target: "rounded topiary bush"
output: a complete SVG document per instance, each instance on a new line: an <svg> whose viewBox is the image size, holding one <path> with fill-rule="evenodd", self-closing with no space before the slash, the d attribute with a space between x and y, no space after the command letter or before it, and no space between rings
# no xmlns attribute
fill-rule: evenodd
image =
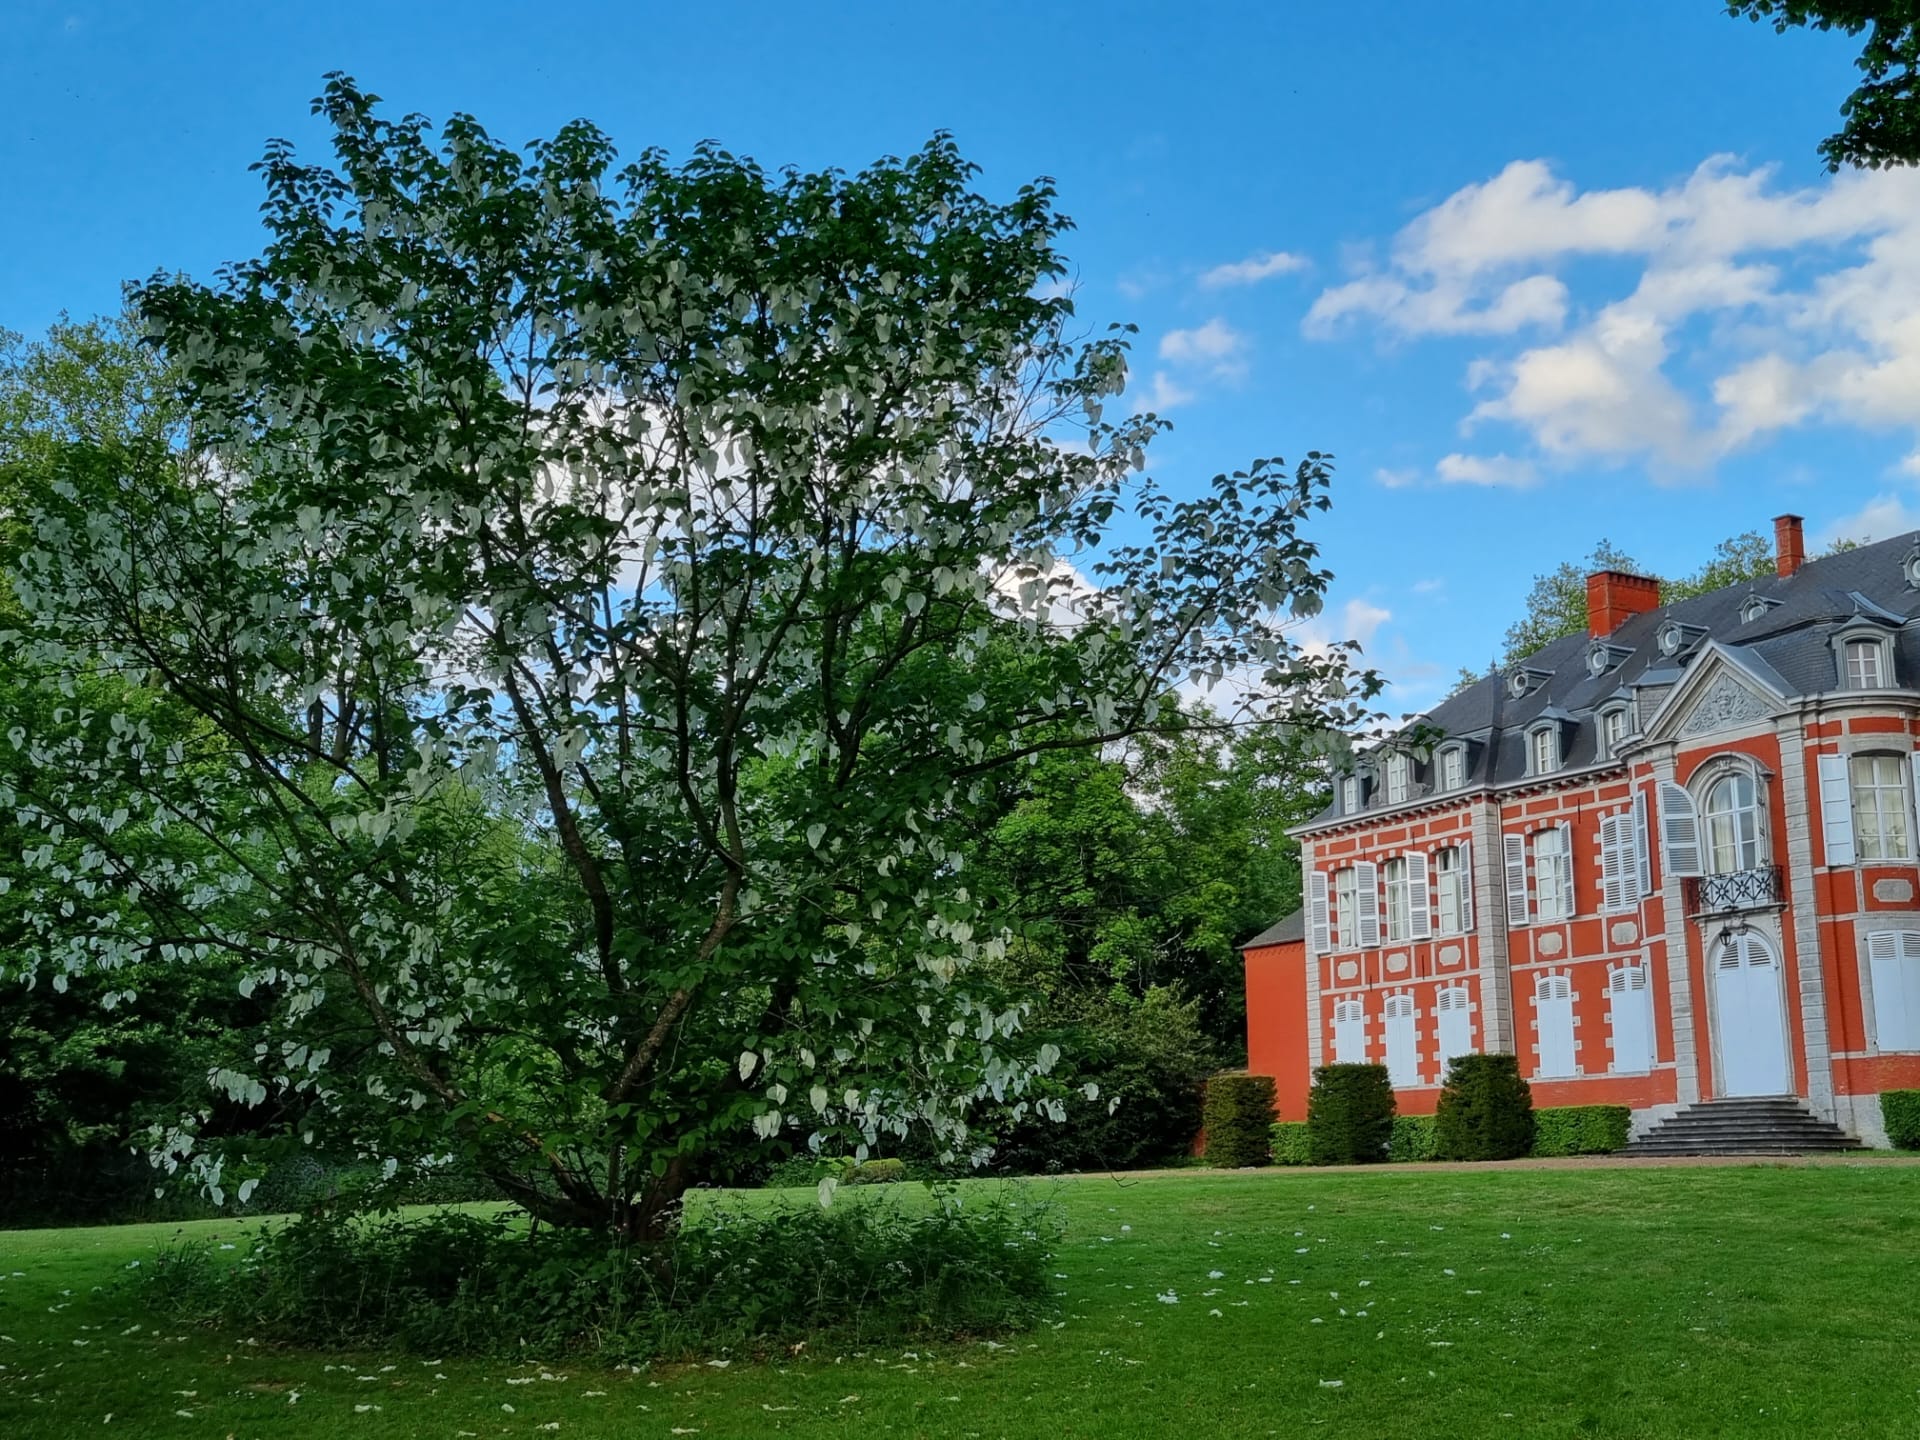
<svg viewBox="0 0 1920 1440"><path fill-rule="evenodd" d="M1374 1163L1387 1159L1395 1114L1395 1101L1386 1066L1375 1064L1334 1064L1316 1068L1308 1104L1309 1146L1313 1165Z"/></svg>
<svg viewBox="0 0 1920 1440"><path fill-rule="evenodd" d="M1520 1071L1517 1057L1510 1054L1468 1054L1450 1060L1436 1115L1436 1158L1443 1160L1500 1160L1527 1156L1533 1147L1535 1127L1530 1088Z"/></svg>
<svg viewBox="0 0 1920 1440"><path fill-rule="evenodd" d="M1207 1080L1202 1117L1207 1163L1224 1168L1268 1165L1271 1161L1271 1133L1275 1112L1275 1083L1273 1077L1228 1071Z"/></svg>

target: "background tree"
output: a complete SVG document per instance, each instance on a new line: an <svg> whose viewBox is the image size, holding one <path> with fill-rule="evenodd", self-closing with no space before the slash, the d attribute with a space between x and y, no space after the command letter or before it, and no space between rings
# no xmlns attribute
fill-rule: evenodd
<svg viewBox="0 0 1920 1440"><path fill-rule="evenodd" d="M1603 537L1584 560L1564 562L1549 572L1536 575L1525 599L1523 615L1506 629L1502 665L1509 664L1537 651L1561 636L1585 632L1588 625L1586 581L1591 572L1608 569L1638 573L1638 563Z"/></svg>
<svg viewBox="0 0 1920 1440"><path fill-rule="evenodd" d="M335 166L306 166L278 142L263 160L271 244L211 286L158 278L135 293L140 319L177 376L192 443L68 443L14 569L26 616L5 659L40 684L93 672L152 687L190 726L122 705L58 708L8 732L24 759L3 798L32 827L31 942L13 967L46 977L240 961L273 1034L214 1078L234 1102L281 1105L303 1139L356 1146L393 1170L451 1155L552 1222L657 1237L686 1184L715 1174L741 1136L859 1152L916 1128L947 1154L977 1147L968 1120L984 1101L1018 1107L1059 1056L1031 1035L956 837L991 818L998 776L1041 757L1191 729L1173 686L1242 675L1253 712L1318 746L1363 723L1379 681L1349 669L1350 647L1303 654L1283 627L1320 606L1328 579L1301 524L1328 503L1329 463L1260 461L1180 503L1138 475L1156 420L1103 418L1125 378L1125 336L1075 341L1055 243L1065 226L1044 183L993 204L947 139L858 174L768 174L711 146L677 168L652 152L618 172L606 138L579 123L517 155L459 116L436 137L336 76L318 106L334 130ZM257 1175L186 1115L152 1144L215 1191ZM104 924L76 930L61 907L107 889L124 898ZM187 833L200 854L157 852L150 837Z"/></svg>
<svg viewBox="0 0 1920 1440"><path fill-rule="evenodd" d="M1779 33L1797 27L1867 36L1856 64L1865 79L1842 103L1843 128L1820 143L1819 151L1831 172L1847 165L1873 169L1920 163L1920 5L1913 0L1727 0L1728 14L1772 24Z"/></svg>

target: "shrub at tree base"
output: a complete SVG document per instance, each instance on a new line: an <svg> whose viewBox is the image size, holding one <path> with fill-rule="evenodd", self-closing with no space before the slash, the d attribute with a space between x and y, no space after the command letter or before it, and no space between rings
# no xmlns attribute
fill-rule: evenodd
<svg viewBox="0 0 1920 1440"><path fill-rule="evenodd" d="M1205 1140L1205 1158L1209 1164L1225 1168L1267 1165L1271 1160L1271 1133L1275 1108L1275 1084L1272 1077L1233 1072L1214 1075L1207 1081L1202 1117Z"/></svg>
<svg viewBox="0 0 1920 1440"><path fill-rule="evenodd" d="M1284 1166L1304 1166L1312 1163L1309 1124L1304 1121L1276 1122L1271 1128L1271 1151L1273 1163Z"/></svg>
<svg viewBox="0 0 1920 1440"><path fill-rule="evenodd" d="M1630 1137L1632 1112L1625 1106L1593 1105L1545 1108L1534 1112L1535 1136L1531 1153L1536 1156L1547 1157L1614 1153L1624 1149Z"/></svg>
<svg viewBox="0 0 1920 1440"><path fill-rule="evenodd" d="M853 1164L845 1174L845 1182L853 1185L892 1183L908 1179L906 1162L896 1158L872 1160Z"/></svg>
<svg viewBox="0 0 1920 1440"><path fill-rule="evenodd" d="M1436 1158L1444 1160L1496 1160L1523 1157L1531 1152L1534 1136L1534 1119L1530 1090L1513 1054L1470 1054L1451 1059L1436 1115L1437 1125Z"/></svg>
<svg viewBox="0 0 1920 1440"><path fill-rule="evenodd" d="M1435 1159L1437 1136L1436 1118L1432 1116L1396 1116L1392 1123L1387 1158L1397 1163L1430 1161Z"/></svg>
<svg viewBox="0 0 1920 1440"><path fill-rule="evenodd" d="M1307 1108L1311 1162L1316 1165L1370 1163L1386 1160L1393 1127L1395 1102L1387 1070L1383 1065L1335 1064L1316 1068Z"/></svg>
<svg viewBox="0 0 1920 1440"><path fill-rule="evenodd" d="M857 1343L998 1333L1028 1325L1053 1309L1051 1273L1060 1224L1049 1206L1014 1193L986 1202L970 1192L965 1206L946 1195L925 1211L880 1198L707 1210L655 1249L616 1247L586 1232L543 1229L529 1236L521 1220L444 1211L424 1218L371 1221L310 1217L263 1231L237 1263L206 1242L175 1248L129 1277L143 1297L168 1320L212 1326L272 1342L335 1348L396 1347L413 1351L541 1358L580 1353L633 1362L780 1346L802 1338Z"/></svg>
<svg viewBox="0 0 1920 1440"><path fill-rule="evenodd" d="M1920 1090L1885 1091L1881 1097L1885 1127L1891 1144L1900 1150L1920 1150Z"/></svg>

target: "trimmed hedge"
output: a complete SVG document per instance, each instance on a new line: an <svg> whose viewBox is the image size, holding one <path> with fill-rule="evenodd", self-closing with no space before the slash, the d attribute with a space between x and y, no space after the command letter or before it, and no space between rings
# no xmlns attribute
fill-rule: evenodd
<svg viewBox="0 0 1920 1440"><path fill-rule="evenodd" d="M1445 1160L1498 1160L1524 1157L1532 1150L1535 1129L1530 1090L1513 1054L1469 1054L1451 1059L1437 1112L1437 1158Z"/></svg>
<svg viewBox="0 0 1920 1440"><path fill-rule="evenodd" d="M1271 1135L1276 1107L1274 1078L1240 1072L1226 1072L1210 1077L1206 1085L1202 1116L1206 1162L1225 1169L1267 1165L1271 1162Z"/></svg>
<svg viewBox="0 0 1920 1440"><path fill-rule="evenodd" d="M846 1172L845 1183L853 1185L891 1183L908 1179L906 1161L896 1158L870 1160L855 1164Z"/></svg>
<svg viewBox="0 0 1920 1440"><path fill-rule="evenodd" d="M1612 1105L1547 1107L1534 1112L1535 1132L1532 1154L1541 1157L1567 1156L1614 1153L1624 1149L1630 1137L1631 1113L1629 1107Z"/></svg>
<svg viewBox="0 0 1920 1440"><path fill-rule="evenodd" d="M1397 1115L1392 1122L1387 1158L1396 1163L1430 1161L1436 1159L1437 1131L1436 1117L1429 1115L1419 1116Z"/></svg>
<svg viewBox="0 0 1920 1440"><path fill-rule="evenodd" d="M1374 1064L1334 1064L1316 1068L1308 1104L1310 1160L1315 1165L1374 1163L1387 1159L1395 1112L1395 1101L1386 1066Z"/></svg>
<svg viewBox="0 0 1920 1440"><path fill-rule="evenodd" d="M1274 1164L1285 1166L1304 1166L1312 1163L1309 1127L1306 1121L1284 1121L1273 1124L1271 1134L1271 1153Z"/></svg>
<svg viewBox="0 0 1920 1440"><path fill-rule="evenodd" d="M1920 1089L1882 1092L1881 1099L1884 1123L1891 1144L1896 1148L1906 1150L1920 1150Z"/></svg>

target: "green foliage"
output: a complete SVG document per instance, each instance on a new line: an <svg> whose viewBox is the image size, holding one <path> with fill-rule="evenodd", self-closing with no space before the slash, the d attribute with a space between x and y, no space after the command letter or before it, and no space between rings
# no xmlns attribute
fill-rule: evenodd
<svg viewBox="0 0 1920 1440"><path fill-rule="evenodd" d="M0 954L7 978L117 976L142 959L193 971L231 968L268 1013L208 1068L222 1106L183 1106L145 1136L149 1150L215 1197L248 1189L275 1157L218 1121L224 1109L407 1172L446 1155L549 1223L663 1240L687 1187L756 1173L756 1153L903 1151L912 1134L943 1164L981 1158L994 1130L1067 1113L1054 1076L1062 1051L1030 1029L1034 997L970 861L1036 755L1131 752L1162 771L1172 871L1207 855L1206 882L1094 895L1103 920L1064 949L1141 997L1163 979L1197 998L1239 994L1231 944L1299 883L1275 824L1301 796L1248 779L1220 796L1207 747L1234 722L1286 716L1247 744L1339 745L1380 689L1346 645L1301 647L1290 621L1320 609L1330 578L1303 526L1330 503L1330 460L1258 461L1176 501L1141 468L1161 422L1123 406L1128 332L1081 341L1056 244L1068 226L1045 182L994 202L948 137L860 172L772 173L708 144L677 165L654 151L617 170L611 141L583 121L525 149L499 144L467 115L434 130L334 75L318 103L334 156L311 164L277 141L262 160L267 248L206 284L160 276L132 296L178 428L39 423L31 523L8 568L19 607L0 664L27 697L0 715L20 760L0 781L0 812L18 826L20 944ZM1216 720L1180 710L1179 686L1232 673L1252 682L1245 712ZM153 677L159 695L52 706L35 699L99 673ZM99 391L138 411L102 358ZM1204 999L1221 1034L1239 1002ZM1060 556L1100 556L1082 577Z"/></svg>
<svg viewBox="0 0 1920 1440"><path fill-rule="evenodd" d="M1267 1165L1271 1159L1271 1133L1275 1112L1275 1083L1271 1076L1227 1072L1211 1076L1206 1084L1202 1123L1205 1134L1205 1157L1208 1164L1224 1168L1235 1168Z"/></svg>
<svg viewBox="0 0 1920 1440"><path fill-rule="evenodd" d="M1437 1146L1437 1121L1435 1116L1396 1115L1393 1120L1388 1149L1388 1159L1396 1163L1429 1161L1436 1158Z"/></svg>
<svg viewBox="0 0 1920 1440"><path fill-rule="evenodd" d="M1313 1163L1309 1125L1307 1121L1280 1121L1273 1125L1271 1133L1271 1152L1273 1163L1282 1166L1304 1166Z"/></svg>
<svg viewBox="0 0 1920 1440"><path fill-rule="evenodd" d="M894 1183L908 1178L908 1168L905 1161L895 1158L857 1162L848 1169L845 1178L846 1183L856 1185Z"/></svg>
<svg viewBox="0 0 1920 1440"><path fill-rule="evenodd" d="M1799 26L1856 36L1865 30L1867 38L1855 63L1864 80L1841 104L1842 128L1821 142L1819 152L1831 172L1846 166L1881 168L1920 164L1920 12L1910 0L1727 0L1728 14L1771 23L1778 33Z"/></svg>
<svg viewBox="0 0 1920 1440"><path fill-rule="evenodd" d="M1884 1123L1891 1145L1901 1150L1920 1150L1920 1090L1885 1091L1880 1096Z"/></svg>
<svg viewBox="0 0 1920 1440"><path fill-rule="evenodd" d="M1517 1057L1510 1054L1469 1054L1450 1059L1436 1115L1436 1159L1479 1161L1518 1158L1531 1152L1534 1136L1534 1115L1529 1087L1520 1070Z"/></svg>
<svg viewBox="0 0 1920 1440"><path fill-rule="evenodd" d="M1777 577L1777 564L1773 542L1758 532L1748 531L1717 543L1709 560L1699 570L1677 580L1662 582L1661 603L1671 603L1735 585Z"/></svg>
<svg viewBox="0 0 1920 1440"><path fill-rule="evenodd" d="M1313 1165L1376 1163L1387 1159L1397 1105L1385 1065L1371 1064L1331 1064L1315 1069L1308 1104L1309 1143Z"/></svg>
<svg viewBox="0 0 1920 1440"><path fill-rule="evenodd" d="M222 1256L209 1241L178 1245L134 1273L135 1290L165 1319L306 1348L396 1347L417 1353L485 1355L526 1359L585 1354L632 1363L808 1340L854 1344L995 1334L1025 1325L1053 1309L1050 1275L1059 1222L1048 1205L1018 1194L959 1204L951 1194L924 1211L876 1198L753 1208L710 1207L678 1230L663 1250L627 1249L578 1231L544 1230L530 1236L517 1220L447 1211L420 1218L367 1221L326 1214L264 1229L237 1261Z"/></svg>
<svg viewBox="0 0 1920 1440"><path fill-rule="evenodd" d="M1547 1107L1533 1112L1535 1132L1531 1153L1543 1157L1617 1153L1627 1146L1631 1129L1631 1110L1625 1106L1591 1105L1587 1106Z"/></svg>
<svg viewBox="0 0 1920 1440"><path fill-rule="evenodd" d="M1564 562L1548 572L1535 576L1525 600L1523 617L1509 626L1505 634L1502 664L1510 664L1541 649L1562 636L1583 633L1588 627L1586 578L1595 571L1609 569L1637 572L1637 562L1603 537L1584 560Z"/></svg>

